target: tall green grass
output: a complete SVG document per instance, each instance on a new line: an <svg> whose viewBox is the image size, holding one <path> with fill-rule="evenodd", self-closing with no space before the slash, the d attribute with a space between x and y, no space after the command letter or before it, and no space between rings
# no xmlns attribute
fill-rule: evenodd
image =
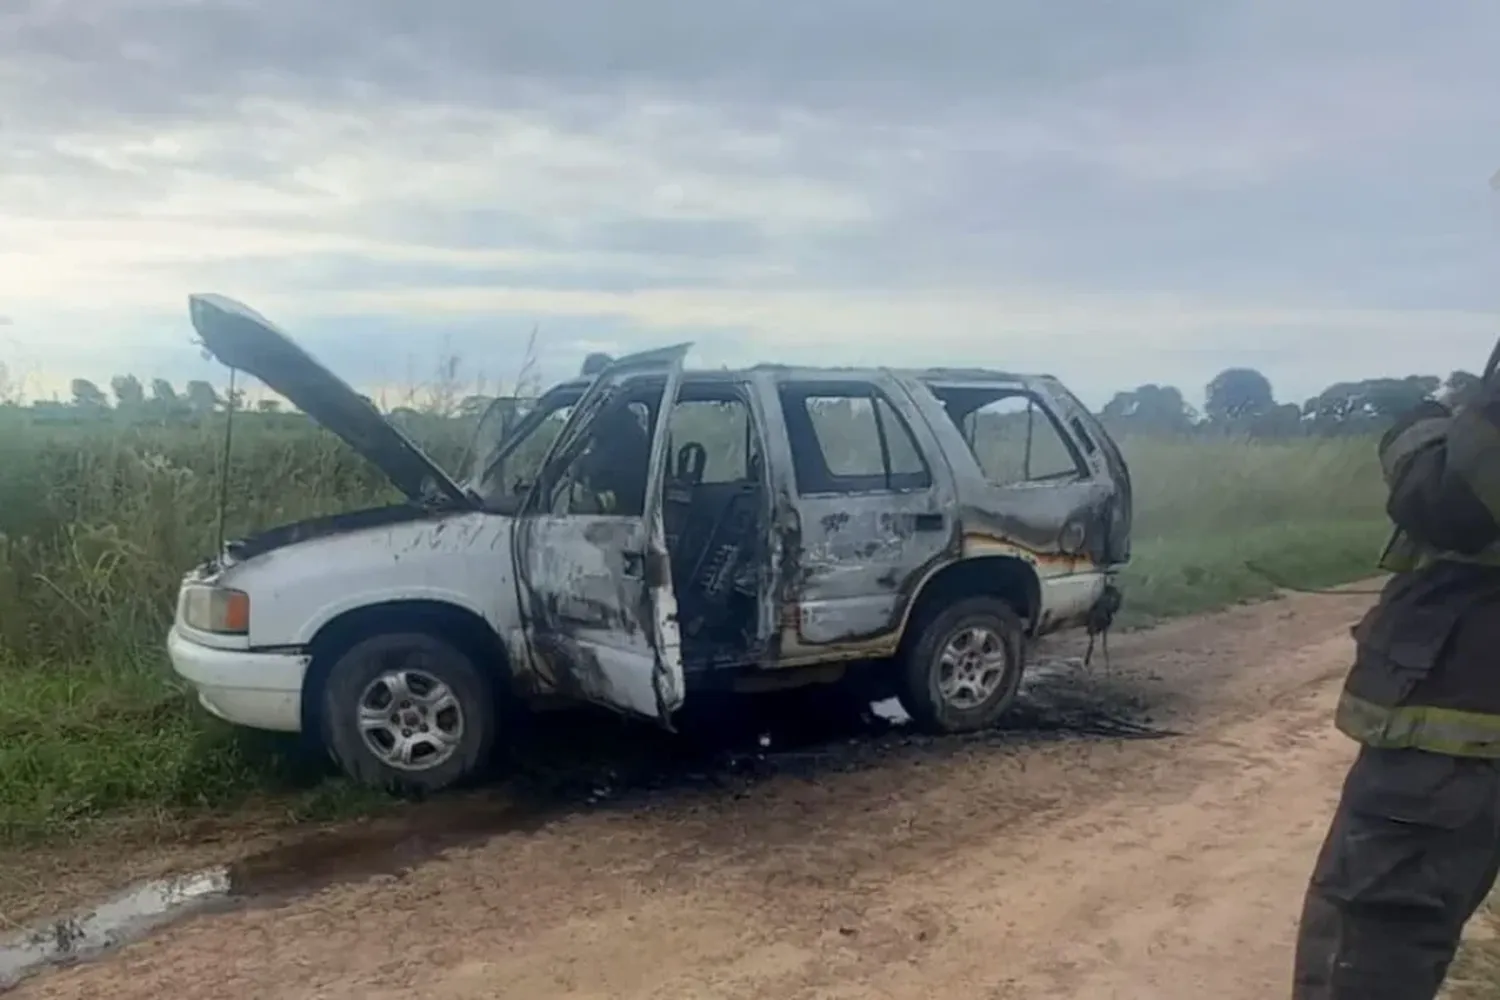
<svg viewBox="0 0 1500 1000"><path fill-rule="evenodd" d="M56 836L118 810L214 807L259 792L314 787L299 807L317 808L346 793L283 752L278 741L232 730L211 720L174 687L162 648L179 574L215 551L223 421L195 428L37 425L10 418L0 408L0 684L0 841ZM1370 572L1384 531L1379 475L1370 440L1346 439L1268 443L1196 439L1126 439L1136 487L1135 560L1127 578L1127 607L1134 622L1203 609L1268 593L1273 585L1245 566L1247 560L1303 584L1333 583ZM226 533L231 537L298 518L391 500L381 475L329 435L297 417L241 420L228 473ZM446 461L457 459L461 435L434 444Z"/></svg>
<svg viewBox="0 0 1500 1000"><path fill-rule="evenodd" d="M1300 439L1281 443L1212 439L1169 440L1142 438L1123 441L1137 489L1133 563L1126 575L1128 620L1135 622L1205 610L1270 593L1276 585L1251 567L1261 567L1277 579L1305 586L1324 586L1372 573L1389 526L1384 513L1384 494L1373 440L1361 438Z"/></svg>

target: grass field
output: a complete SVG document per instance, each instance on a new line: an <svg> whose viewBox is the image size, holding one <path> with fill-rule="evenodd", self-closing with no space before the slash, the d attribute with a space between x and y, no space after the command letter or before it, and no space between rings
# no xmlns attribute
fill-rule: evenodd
<svg viewBox="0 0 1500 1000"><path fill-rule="evenodd" d="M209 719L172 686L161 646L179 575L214 549L223 422L202 428L4 424L0 410L0 678L7 691L0 712L0 845L70 836L122 812L172 817L268 795L300 815L346 809L354 792L286 750L282 741L236 732ZM1244 565L1252 561L1283 579L1317 586L1369 574L1384 533L1378 473L1370 440L1346 438L1273 443L1202 439L1125 441L1137 485L1136 556L1127 581L1128 623L1201 610L1269 593L1273 585ZM369 504L387 496L380 476L328 435L294 419L247 420L238 429L229 479L229 536L303 516Z"/></svg>

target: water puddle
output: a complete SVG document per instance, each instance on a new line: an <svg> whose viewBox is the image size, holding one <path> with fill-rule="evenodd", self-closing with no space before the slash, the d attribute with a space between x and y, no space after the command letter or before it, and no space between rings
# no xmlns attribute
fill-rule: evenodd
<svg viewBox="0 0 1500 1000"><path fill-rule="evenodd" d="M0 991L8 990L27 977L46 968L91 960L187 917L251 906L276 906L336 884L384 876L397 877L452 848L509 832L533 833L546 821L547 816L495 795L475 795L409 809L396 816L321 833L217 867L142 883L82 913L56 918L0 940Z"/></svg>
<svg viewBox="0 0 1500 1000"><path fill-rule="evenodd" d="M765 778L792 773L811 780L880 764L895 754L938 752L983 741L1012 746L1070 738L1141 739L1176 735L1152 723L1150 698L1066 660L1035 663L1015 705L996 729L966 737L937 739L917 733L896 699L840 708L828 700L781 702L704 739L687 739L593 715L547 722L508 778L489 790L403 809L395 815L314 835L220 868L144 883L81 914L56 919L0 941L0 992L40 969L92 959L185 917L243 906L278 905L332 885L379 877L397 877L448 850L508 833L532 834L557 817L592 809L646 807L695 793L739 797Z"/></svg>
<svg viewBox="0 0 1500 1000"><path fill-rule="evenodd" d="M148 882L112 898L86 913L56 920L0 942L0 990L15 986L23 977L46 966L66 964L93 957L143 935L169 921L228 902L232 886L228 868L216 869Z"/></svg>

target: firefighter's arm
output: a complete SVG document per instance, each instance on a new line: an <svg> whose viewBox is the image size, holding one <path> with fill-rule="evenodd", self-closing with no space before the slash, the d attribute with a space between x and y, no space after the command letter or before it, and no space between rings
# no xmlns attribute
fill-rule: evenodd
<svg viewBox="0 0 1500 1000"><path fill-rule="evenodd" d="M1487 389L1483 396L1454 414L1437 402L1424 404L1393 427L1382 439L1380 449L1381 464L1390 491L1386 509L1397 527L1428 547L1471 555L1500 540L1500 394Z"/></svg>

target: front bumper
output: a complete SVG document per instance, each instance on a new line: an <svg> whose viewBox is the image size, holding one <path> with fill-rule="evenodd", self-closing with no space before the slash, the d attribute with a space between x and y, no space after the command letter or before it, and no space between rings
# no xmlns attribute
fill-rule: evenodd
<svg viewBox="0 0 1500 1000"><path fill-rule="evenodd" d="M174 671L194 688L203 707L225 721L250 728L286 732L300 732L302 727L302 688L310 657L301 653L239 651L218 649L193 641L174 627L168 637L168 652Z"/></svg>

